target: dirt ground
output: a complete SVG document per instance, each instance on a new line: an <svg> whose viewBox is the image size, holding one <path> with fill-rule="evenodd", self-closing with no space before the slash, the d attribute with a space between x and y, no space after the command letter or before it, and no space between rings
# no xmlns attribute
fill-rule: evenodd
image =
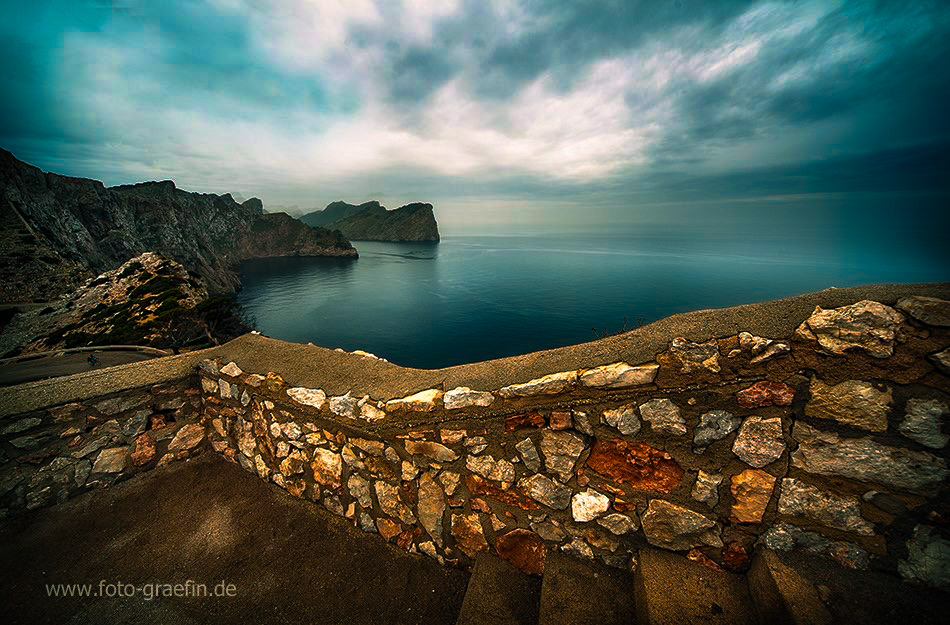
<svg viewBox="0 0 950 625"><path fill-rule="evenodd" d="M0 521L0 619L7 623L305 623L338 624L454 623L461 606L469 574L441 566L428 557L407 553L351 526L347 521L292 496L210 453L198 458L148 472L105 490L92 492L63 504ZM88 584L93 597L51 596L48 588L55 584ZM199 584L204 584L209 596L200 596Z"/></svg>

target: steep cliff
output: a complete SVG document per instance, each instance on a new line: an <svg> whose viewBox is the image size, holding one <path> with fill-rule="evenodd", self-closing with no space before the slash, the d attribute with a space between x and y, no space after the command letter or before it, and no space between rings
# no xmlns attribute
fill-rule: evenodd
<svg viewBox="0 0 950 625"><path fill-rule="evenodd" d="M12 245L0 254L0 278L19 280L23 288L0 290L0 301L44 301L72 290L85 279L114 268L149 250L179 262L202 277L212 292L229 292L239 285L233 266L246 258L289 255L332 256L358 256L354 247L336 233L320 228L312 228L287 216L264 215L261 201L253 197L238 205L230 195L190 193L177 189L172 181L150 182L106 188L100 181L49 174L16 159L11 153L0 149L0 238ZM50 278L41 288L22 278L40 269ZM37 264L36 251L43 257L41 269Z"/></svg>
<svg viewBox="0 0 950 625"><path fill-rule="evenodd" d="M323 211L316 211L303 215L300 219L307 224L341 231L344 236L351 240L400 241L440 241L440 236L432 205L427 203L412 203L393 210L388 210L377 201L372 201L357 206L339 201L329 204Z"/></svg>

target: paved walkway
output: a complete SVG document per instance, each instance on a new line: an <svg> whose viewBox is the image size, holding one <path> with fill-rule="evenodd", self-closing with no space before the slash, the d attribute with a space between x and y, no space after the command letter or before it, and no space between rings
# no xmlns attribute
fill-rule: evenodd
<svg viewBox="0 0 950 625"><path fill-rule="evenodd" d="M442 566L426 556L408 554L308 502L297 499L209 452L197 459L150 471L106 490L95 491L55 507L0 522L0 599L4 623L119 623L208 624L214 623L429 624L455 623L466 590L468 574ZM217 583L233 584L232 597L159 597L148 600L140 589L135 597L51 597L46 590L48 584L90 584L92 593L110 590L108 584L186 584L187 580L205 585L212 595Z"/></svg>

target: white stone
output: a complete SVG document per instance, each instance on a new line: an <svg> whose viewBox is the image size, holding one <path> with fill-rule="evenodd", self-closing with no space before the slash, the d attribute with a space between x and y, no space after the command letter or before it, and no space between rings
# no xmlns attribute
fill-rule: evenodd
<svg viewBox="0 0 950 625"><path fill-rule="evenodd" d="M365 403L360 408L360 418L369 421L374 421L382 419L387 415L384 411L377 408L373 405L369 403Z"/></svg>
<svg viewBox="0 0 950 625"><path fill-rule="evenodd" d="M386 410L389 411L405 409L410 411L427 412L434 411L444 395L440 389L428 389L402 398L391 400L386 403Z"/></svg>
<svg viewBox="0 0 950 625"><path fill-rule="evenodd" d="M650 422L652 429L655 433L679 436L686 434L687 430L685 422L680 414L679 408L669 399L655 399L640 405L640 412L644 420Z"/></svg>
<svg viewBox="0 0 950 625"><path fill-rule="evenodd" d="M609 425L614 427L624 435L635 435L640 431L641 427L640 421L636 414L636 409L634 404L629 404L613 409L605 410L603 415L605 420Z"/></svg>
<svg viewBox="0 0 950 625"><path fill-rule="evenodd" d="M443 401L446 409L451 410L472 406L479 406L483 407L491 405L494 401L494 397L490 392L473 390L467 387L457 387L446 392L443 397Z"/></svg>
<svg viewBox="0 0 950 625"><path fill-rule="evenodd" d="M590 489L576 493L572 498L571 503L572 516L576 522L585 522L593 520L601 516L609 509L610 501L607 496Z"/></svg>
<svg viewBox="0 0 950 625"><path fill-rule="evenodd" d="M358 413L358 400L350 395L349 392L344 395L331 397L329 402L330 410L335 415L347 418L355 419Z"/></svg>
<svg viewBox="0 0 950 625"><path fill-rule="evenodd" d="M287 390L287 394L298 403L316 408L318 410L322 409L327 397L325 392L319 389L312 389L300 387L294 387Z"/></svg>
<svg viewBox="0 0 950 625"><path fill-rule="evenodd" d="M578 378L578 371L569 371L550 374L524 383L507 386L498 391L501 396L506 398L561 393L574 386Z"/></svg>
<svg viewBox="0 0 950 625"><path fill-rule="evenodd" d="M220 372L231 377L235 377L240 376L243 372L236 364L236 363L232 361L220 369Z"/></svg>
<svg viewBox="0 0 950 625"><path fill-rule="evenodd" d="M618 388L649 384L653 382L659 369L659 364L651 364L631 366L623 361L611 364L597 367L587 370L580 374L579 380L582 385L591 387Z"/></svg>
<svg viewBox="0 0 950 625"><path fill-rule="evenodd" d="M220 378L218 381L219 394L222 399L229 399L231 395L231 391L230 384L226 381Z"/></svg>

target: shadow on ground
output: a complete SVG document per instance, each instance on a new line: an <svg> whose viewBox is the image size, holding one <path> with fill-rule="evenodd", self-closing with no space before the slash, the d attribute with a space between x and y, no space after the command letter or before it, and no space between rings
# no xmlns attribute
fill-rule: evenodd
<svg viewBox="0 0 950 625"><path fill-rule="evenodd" d="M356 623L455 623L469 579L467 573L447 568L426 557L406 553L349 525L346 521L286 493L214 455L209 455L142 474L111 488L90 493L60 505L4 521L0 527L0 598L5 622L56 623ZM188 580L206 585L210 595L220 581L234 585L233 597L158 597L148 601L140 590L135 597L49 597L47 584L91 584L93 595L107 584L184 584Z"/></svg>

